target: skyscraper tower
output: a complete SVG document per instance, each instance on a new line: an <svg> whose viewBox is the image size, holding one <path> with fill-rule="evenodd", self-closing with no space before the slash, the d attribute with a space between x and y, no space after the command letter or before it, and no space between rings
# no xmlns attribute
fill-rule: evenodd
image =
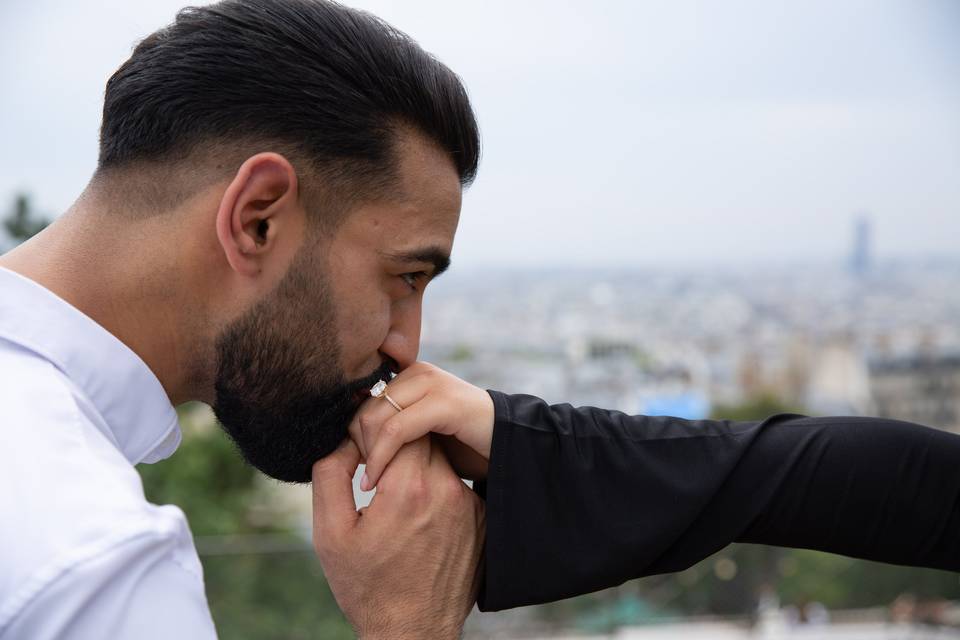
<svg viewBox="0 0 960 640"><path fill-rule="evenodd" d="M872 224L867 214L861 214L854 219L854 229L852 249L850 257L850 270L855 275L864 275L870 270L871 256L871 246Z"/></svg>

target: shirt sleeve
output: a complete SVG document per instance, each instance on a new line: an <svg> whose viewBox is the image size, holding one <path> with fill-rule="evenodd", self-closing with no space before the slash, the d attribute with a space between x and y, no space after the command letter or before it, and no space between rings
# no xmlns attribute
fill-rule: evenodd
<svg viewBox="0 0 960 640"><path fill-rule="evenodd" d="M487 522L484 581L479 597L480 610L489 611L556 600L613 586L633 578L682 570L735 541L815 549L884 562L960 570L960 436L894 420L855 417L813 418L787 413L758 422L690 421L667 417L630 416L615 411L548 404L536 397L492 392L496 414L488 477L486 482Z"/></svg>
<svg viewBox="0 0 960 640"><path fill-rule="evenodd" d="M30 638L34 640L90 640L102 638L149 640L215 640L216 632L206 601L200 567L183 557L176 540L172 537L141 535L112 545L82 562L67 568L44 588L35 594L6 628L0 630L0 638Z"/></svg>

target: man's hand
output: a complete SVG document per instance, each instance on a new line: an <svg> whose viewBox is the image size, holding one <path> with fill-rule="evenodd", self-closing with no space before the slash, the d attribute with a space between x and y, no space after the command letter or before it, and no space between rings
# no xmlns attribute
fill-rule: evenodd
<svg viewBox="0 0 960 640"><path fill-rule="evenodd" d="M361 458L356 445L348 439L335 452L313 465L314 527L314 546L335 599L362 640L457 639L476 598L479 581L477 572L483 546L484 505L454 473L441 450L426 437L402 447L388 470L382 475L376 495L368 507L358 512L354 503L352 479Z"/></svg>
<svg viewBox="0 0 960 640"><path fill-rule="evenodd" d="M357 413L350 427L350 433L366 463L366 472L361 484L363 490L372 489L400 447L432 431L447 437L440 440L460 476L476 479L485 479L490 452L494 423L494 404L488 393L431 364L418 362L403 371L388 384L387 394L403 408L400 412L384 398L369 399Z"/></svg>

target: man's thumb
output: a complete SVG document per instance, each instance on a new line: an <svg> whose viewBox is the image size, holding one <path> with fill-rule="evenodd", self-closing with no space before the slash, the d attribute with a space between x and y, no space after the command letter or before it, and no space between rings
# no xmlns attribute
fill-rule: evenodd
<svg viewBox="0 0 960 640"><path fill-rule="evenodd" d="M360 462L360 452L352 440L348 437L335 451L315 463L312 470L313 492L313 519L315 543L320 543L329 536L336 538L354 525L359 517L353 495L352 479Z"/></svg>

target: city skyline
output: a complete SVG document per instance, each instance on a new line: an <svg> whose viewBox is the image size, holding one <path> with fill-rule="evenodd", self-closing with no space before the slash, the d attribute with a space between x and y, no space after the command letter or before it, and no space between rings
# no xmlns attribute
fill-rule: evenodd
<svg viewBox="0 0 960 640"><path fill-rule="evenodd" d="M460 269L500 266L675 266L847 259L851 218L863 210L872 213L874 259L955 255L960 229L960 62L960 6L944 0L828 3L821 1L776 7L754 0L717 5L709 2L576 4L491 2L478 6L421 1L360 0L352 4L376 13L410 34L462 76L476 108L483 136L484 154L477 183L466 193L454 261ZM17 190L33 194L38 211L57 215L70 205L94 170L103 85L137 40L170 21L184 0L119 1L82 6L58 0L11 0L0 5L0 18L9 30L0 45L0 81L6 89L0 105L0 133L7 152L0 157L0 203L11 203Z"/></svg>

